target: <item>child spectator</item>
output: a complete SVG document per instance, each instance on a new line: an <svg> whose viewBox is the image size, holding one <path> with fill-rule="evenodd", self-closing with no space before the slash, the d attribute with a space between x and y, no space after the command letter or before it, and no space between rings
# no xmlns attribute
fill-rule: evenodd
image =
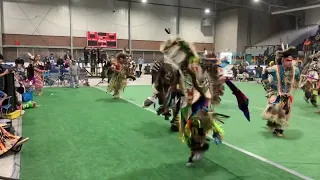
<svg viewBox="0 0 320 180"><path fill-rule="evenodd" d="M69 72L70 74L70 80L71 78L70 84L72 88L75 88L74 84L75 82L77 89L79 86L79 77L78 79L80 72L80 68L77 64L75 60L72 60L72 64L71 64Z"/></svg>

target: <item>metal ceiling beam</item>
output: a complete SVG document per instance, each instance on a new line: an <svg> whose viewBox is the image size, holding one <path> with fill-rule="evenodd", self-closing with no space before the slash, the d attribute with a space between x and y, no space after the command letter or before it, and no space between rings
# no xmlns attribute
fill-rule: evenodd
<svg viewBox="0 0 320 180"><path fill-rule="evenodd" d="M219 4L230 5L228 6L242 7L252 9L261 11L265 11L265 10L257 8L250 6L243 5L239 4L235 4L223 1L213 0L205 0L205 1Z"/></svg>
<svg viewBox="0 0 320 180"><path fill-rule="evenodd" d="M261 1L262 3L267 5L268 7L269 5L269 9L268 10L264 9L262 9L251 6L240 4L235 4L224 1L214 0L207 0L205 1L219 4L229 5L230 6L241 7L255 10L267 12L270 12L271 7L286 8L288 7L284 6L270 4L264 1Z"/></svg>
<svg viewBox="0 0 320 180"><path fill-rule="evenodd" d="M277 11L270 13L273 15L277 14L281 14L300 11L311 9L318 8L320 7L320 4L318 4L316 5L308 6L296 8L285 10Z"/></svg>

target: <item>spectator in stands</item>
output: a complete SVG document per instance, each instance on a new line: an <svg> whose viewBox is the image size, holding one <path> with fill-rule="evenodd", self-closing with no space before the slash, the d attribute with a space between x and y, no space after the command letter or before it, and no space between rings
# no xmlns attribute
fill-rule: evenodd
<svg viewBox="0 0 320 180"><path fill-rule="evenodd" d="M57 61L57 66L63 66L64 65L64 61L62 57L60 57Z"/></svg>
<svg viewBox="0 0 320 180"><path fill-rule="evenodd" d="M45 70L48 70L46 71L51 70L51 64L50 60L47 60L45 63Z"/></svg>
<svg viewBox="0 0 320 180"><path fill-rule="evenodd" d="M50 63L53 64L54 64L55 59L53 54L51 53L49 57Z"/></svg>
<svg viewBox="0 0 320 180"><path fill-rule="evenodd" d="M309 38L307 38L304 43L303 48L303 50L305 53L309 53L311 50L312 43Z"/></svg>
<svg viewBox="0 0 320 180"><path fill-rule="evenodd" d="M64 68L66 69L70 67L70 59L66 59L64 62Z"/></svg>
<svg viewBox="0 0 320 180"><path fill-rule="evenodd" d="M205 57L209 54L208 53L206 49L205 47L204 50L203 56Z"/></svg>
<svg viewBox="0 0 320 180"><path fill-rule="evenodd" d="M92 48L91 51L91 55L90 53L91 60L90 58L91 62L91 73L95 73L95 69L97 62L97 53L96 49Z"/></svg>
<svg viewBox="0 0 320 180"><path fill-rule="evenodd" d="M85 48L84 46L83 55L84 53L84 58L85 66L87 66L89 57L89 51L86 46Z"/></svg>
<svg viewBox="0 0 320 180"><path fill-rule="evenodd" d="M100 46L97 50L97 57L98 63L97 61L98 64L102 63L102 52L103 54L102 50L103 51L101 47Z"/></svg>
<svg viewBox="0 0 320 180"><path fill-rule="evenodd" d="M68 60L72 59L72 54L71 56L69 51L67 51L67 52L64 56L64 60L70 59Z"/></svg>
<svg viewBox="0 0 320 180"><path fill-rule="evenodd" d="M24 63L24 60L20 57L18 57L15 61L15 65L18 66L16 65L21 64L23 67Z"/></svg>
<svg viewBox="0 0 320 180"><path fill-rule="evenodd" d="M258 65L255 70L256 72L256 78L259 78L260 79L262 75L263 69L260 65Z"/></svg>
<svg viewBox="0 0 320 180"><path fill-rule="evenodd" d="M31 59L29 59L29 66L27 68L27 79L29 82L30 86L34 84L35 84L34 73L33 60Z"/></svg>
<svg viewBox="0 0 320 180"><path fill-rule="evenodd" d="M0 102L0 106L2 106L2 104L7 97L7 94L0 90L0 98L1 98ZM1 78L1 74L0 76Z"/></svg>
<svg viewBox="0 0 320 180"><path fill-rule="evenodd" d="M233 67L231 69L233 73L233 77L235 81L237 78L237 74L238 74L236 65L233 65Z"/></svg>
<svg viewBox="0 0 320 180"><path fill-rule="evenodd" d="M244 66L243 68L242 64L241 64L238 66L239 74L243 74L244 70Z"/></svg>
<svg viewBox="0 0 320 180"><path fill-rule="evenodd" d="M45 58L43 60L44 65L48 60L49 62L49 57L48 56L45 56Z"/></svg>
<svg viewBox="0 0 320 180"><path fill-rule="evenodd" d="M142 73L142 67L144 63L144 60L141 55L137 61L137 63L139 68L140 76Z"/></svg>

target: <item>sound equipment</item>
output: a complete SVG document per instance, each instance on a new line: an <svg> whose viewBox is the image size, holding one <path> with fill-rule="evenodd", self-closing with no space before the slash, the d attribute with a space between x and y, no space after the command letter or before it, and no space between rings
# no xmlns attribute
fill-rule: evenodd
<svg viewBox="0 0 320 180"><path fill-rule="evenodd" d="M4 92L9 96L11 96L10 101L11 106L8 110L8 113L14 112L16 109L16 100L17 102L15 91L14 74L15 73L10 73L4 76L4 85L3 92ZM2 103L4 104L8 104L8 100L6 100Z"/></svg>

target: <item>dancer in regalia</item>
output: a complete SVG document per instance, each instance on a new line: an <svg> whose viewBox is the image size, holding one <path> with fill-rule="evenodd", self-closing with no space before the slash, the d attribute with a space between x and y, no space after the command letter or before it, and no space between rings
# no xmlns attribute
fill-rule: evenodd
<svg viewBox="0 0 320 180"><path fill-rule="evenodd" d="M219 114L214 112L212 104L212 97L213 97L211 88L215 89L221 86L212 86L213 82L217 85L225 83L229 86L233 93L237 98L239 107L244 113L248 120L250 119L248 108L248 99L244 96L240 90L236 88L232 82L224 78L221 67L213 61L208 62L204 60L204 63L200 63L200 59L194 49L190 44L179 38L166 41L161 48L161 51L164 55L166 61L178 70L180 74L179 81L179 87L185 96L181 106L180 129L180 136L184 142L186 142L190 149L191 154L188 160L187 166L193 165L193 162L202 159L204 152L208 150L209 146L207 142L207 135L212 132L211 136L217 144L221 143L223 136L223 131L218 123L223 122L222 119L230 117L225 115Z"/></svg>
<svg viewBox="0 0 320 180"><path fill-rule="evenodd" d="M314 54L308 58L311 60L307 61L308 62L309 62L304 68L301 75L300 88L301 86L305 93L305 97L304 98L307 103L311 102L312 105L316 107L319 105L317 105L318 91L320 83L319 75L320 73L320 53L316 53L318 54Z"/></svg>
<svg viewBox="0 0 320 180"><path fill-rule="evenodd" d="M113 62L112 67L113 71L113 75L110 81L110 83L108 87L107 92L113 92L113 95L115 99L119 99L120 97L120 92L124 90L127 84L127 79L130 79L135 80L135 77L129 74L130 72L129 67L130 65L128 59L128 55L124 53L120 53L116 56L116 60L114 61Z"/></svg>
<svg viewBox="0 0 320 180"><path fill-rule="evenodd" d="M38 96L41 96L42 94L42 90L44 82L44 71L45 73L44 65L40 60L40 55L36 55L34 58L34 70L35 86L35 90Z"/></svg>
<svg viewBox="0 0 320 180"><path fill-rule="evenodd" d="M143 107L145 108L151 106L152 104L155 105L157 100L160 107L157 110L157 114L165 116L165 120L169 120L172 115L171 124L171 131L175 132L179 132L179 118L180 106L183 94L179 89L178 83L180 74L179 75L179 71L174 68L171 64L167 63L162 59L154 61L152 67L151 71L152 79L152 96L147 98L144 103Z"/></svg>
<svg viewBox="0 0 320 180"><path fill-rule="evenodd" d="M292 60L291 53L296 49L293 47L288 48L281 51L277 51L276 56L276 62L281 63L268 68L269 74L273 77L269 81L270 86L266 89L268 102L262 118L267 121L267 125L271 131L279 137L283 137L285 127L287 127L290 117L292 109L293 96L292 94L298 82L299 78L299 72L296 67L292 64Z"/></svg>

